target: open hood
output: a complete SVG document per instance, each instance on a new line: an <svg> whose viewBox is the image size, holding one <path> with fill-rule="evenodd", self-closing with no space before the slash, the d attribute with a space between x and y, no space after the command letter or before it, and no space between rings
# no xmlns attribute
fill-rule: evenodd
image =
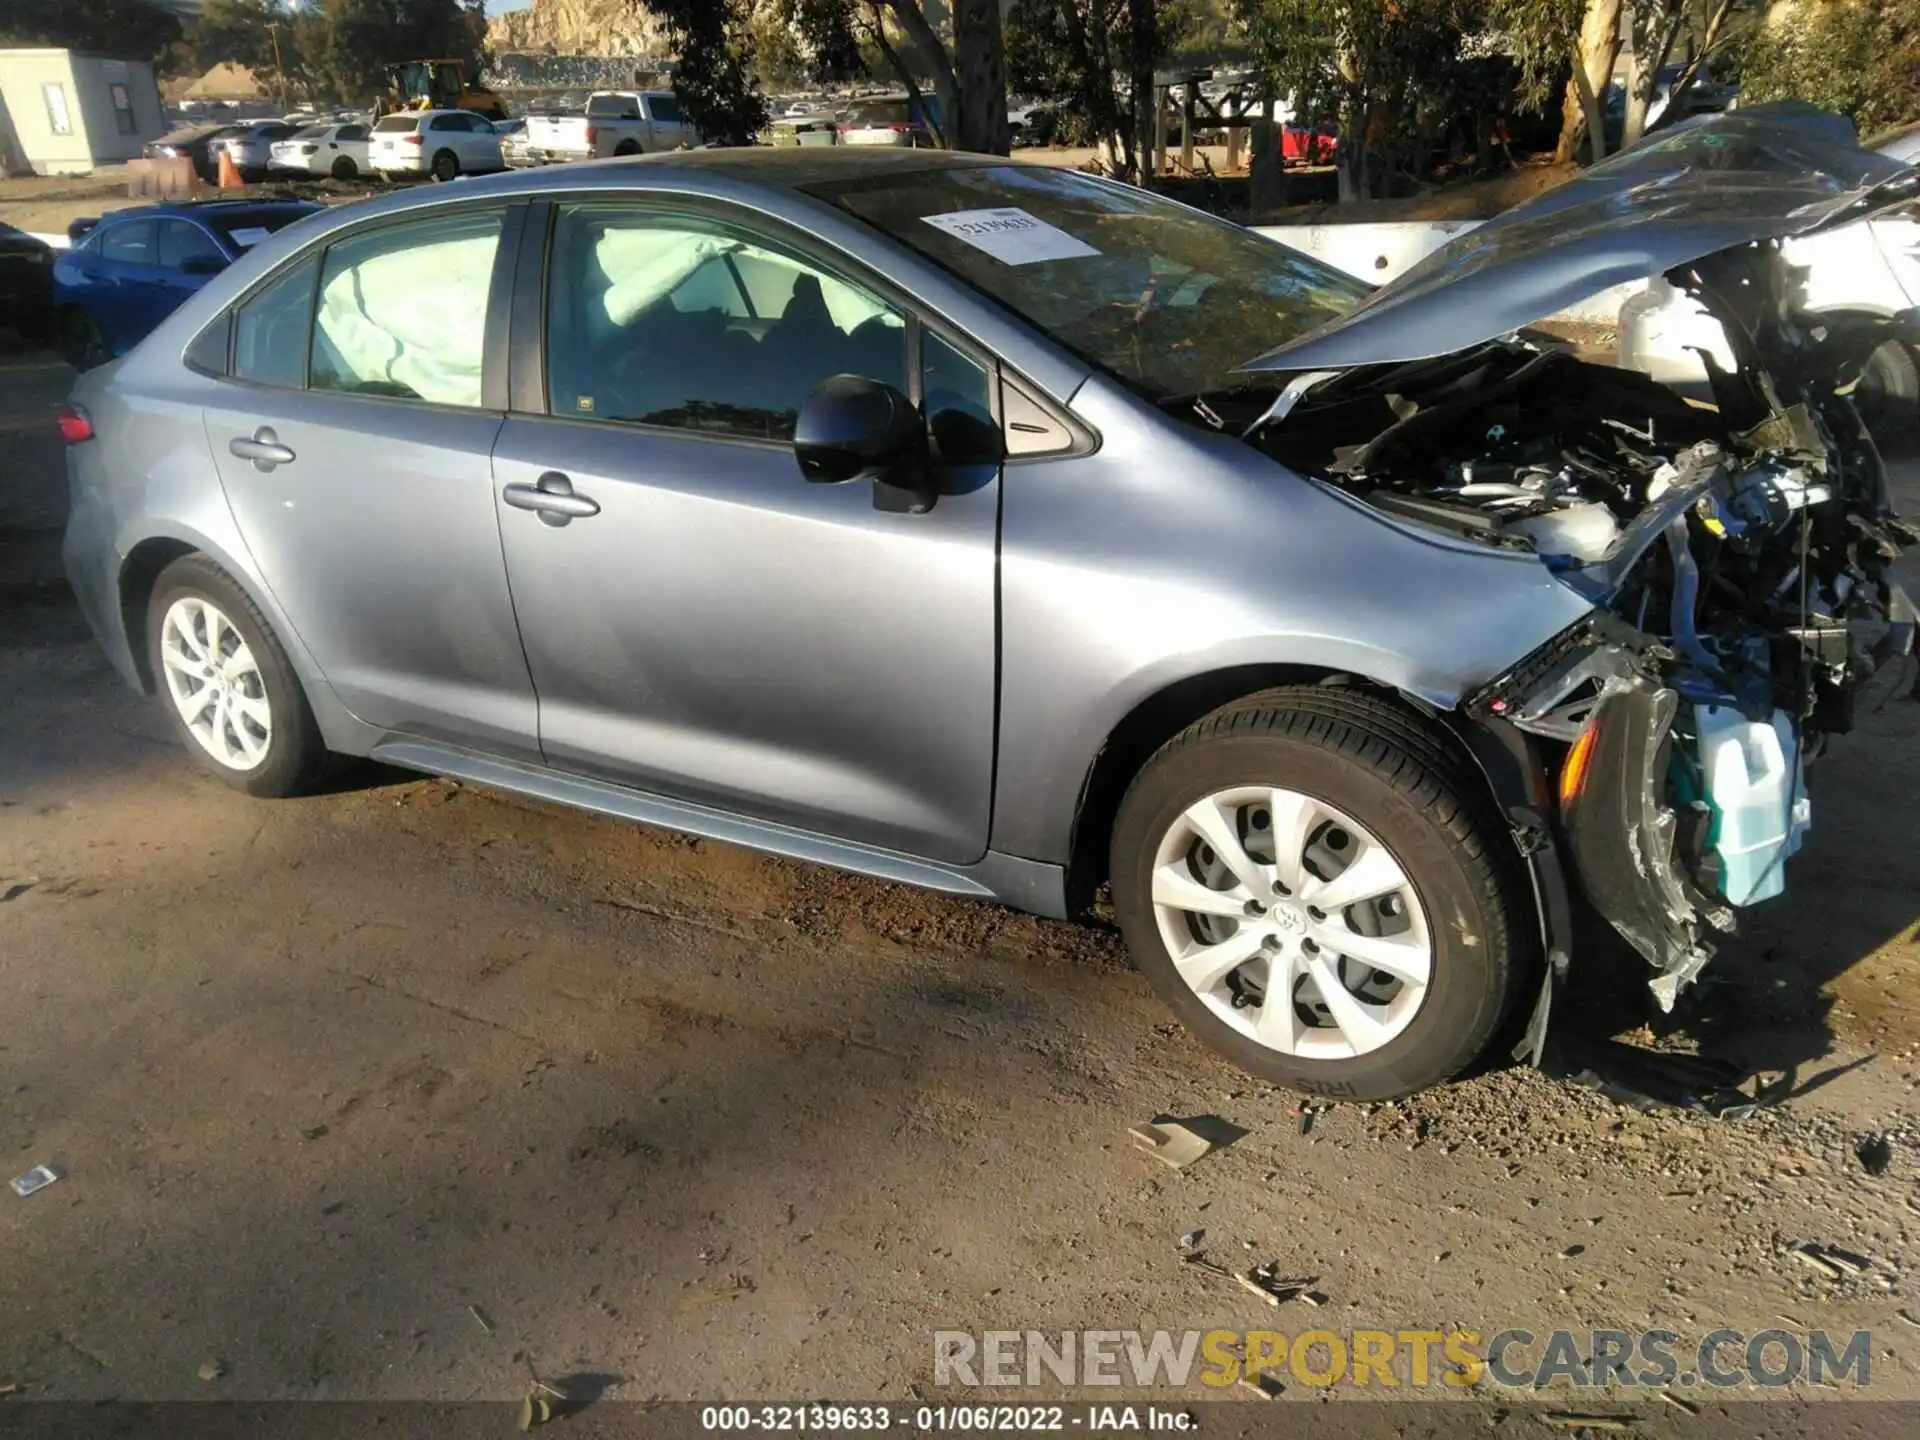
<svg viewBox="0 0 1920 1440"><path fill-rule="evenodd" d="M1634 146L1567 183L1495 218L1438 250L1346 315L1247 363L1245 371L1321 371L1427 359L1466 349L1528 326L1608 288L1651 278L1711 254L1753 242L1779 239L1860 217L1883 204L1912 199L1920 173L1857 146L1848 122L1804 105L1789 103L1700 117Z"/></svg>

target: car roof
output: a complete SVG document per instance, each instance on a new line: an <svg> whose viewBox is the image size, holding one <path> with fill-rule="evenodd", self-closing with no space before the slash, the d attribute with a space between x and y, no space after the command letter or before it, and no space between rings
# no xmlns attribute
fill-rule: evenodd
<svg viewBox="0 0 1920 1440"><path fill-rule="evenodd" d="M305 215L326 208L315 202L296 200L206 200L202 201L166 202L111 211L101 217L98 226L105 227L136 219L162 218L217 219L242 221L277 216L292 210Z"/></svg>
<svg viewBox="0 0 1920 1440"><path fill-rule="evenodd" d="M783 190L804 190L814 186L879 175L963 170L1002 166L1038 169L1055 168L1001 156L931 150L898 150L827 147L792 149L763 146L709 148L664 152L655 155L575 163L557 172L529 171L516 178L546 181L532 188L564 188L569 178L630 176L639 171L702 174L735 182Z"/></svg>

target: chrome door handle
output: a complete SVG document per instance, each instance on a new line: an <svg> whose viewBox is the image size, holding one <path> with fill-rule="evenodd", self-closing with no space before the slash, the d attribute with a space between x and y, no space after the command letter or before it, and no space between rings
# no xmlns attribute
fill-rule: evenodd
<svg viewBox="0 0 1920 1440"><path fill-rule="evenodd" d="M256 469L264 473L278 465L292 463L296 457L292 449L279 443L276 432L270 427L260 426L251 438L234 436L229 443L230 453L239 458L252 461Z"/></svg>
<svg viewBox="0 0 1920 1440"><path fill-rule="evenodd" d="M587 518L599 514L600 506L591 498L575 493L569 478L558 472L549 471L541 475L534 484L514 483L506 485L503 490L503 498L508 505L537 513L544 524L562 526L577 518Z"/></svg>

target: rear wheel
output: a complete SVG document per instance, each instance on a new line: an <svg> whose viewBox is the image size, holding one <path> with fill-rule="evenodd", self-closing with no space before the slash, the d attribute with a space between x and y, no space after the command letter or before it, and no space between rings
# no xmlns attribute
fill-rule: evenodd
<svg viewBox="0 0 1920 1440"><path fill-rule="evenodd" d="M355 162L350 156L342 155L335 158L332 164L330 173L334 179L345 181L357 178L358 170Z"/></svg>
<svg viewBox="0 0 1920 1440"><path fill-rule="evenodd" d="M202 766L254 796L277 797L301 793L323 775L328 757L320 732L290 662L256 607L229 575L204 556L192 555L173 562L158 577L148 609L149 664L177 733Z"/></svg>
<svg viewBox="0 0 1920 1440"><path fill-rule="evenodd" d="M1531 966L1516 874L1474 776L1435 730L1405 708L1364 692L1304 688L1271 692L1216 712L1168 743L1143 767L1122 803L1114 830L1111 871L1115 908L1135 961L1182 1021L1210 1046L1255 1075L1311 1093L1372 1100L1407 1094L1446 1080L1471 1064L1488 1045Z"/></svg>
<svg viewBox="0 0 1920 1440"><path fill-rule="evenodd" d="M460 164L457 156L450 150L443 149L435 154L431 163L431 172L435 180L442 183L454 180L460 174Z"/></svg>
<svg viewBox="0 0 1920 1440"><path fill-rule="evenodd" d="M625 140L618 145L614 153L615 157L624 157L642 154L642 148L640 144L632 140Z"/></svg>
<svg viewBox="0 0 1920 1440"><path fill-rule="evenodd" d="M89 313L76 306L68 311L62 326L63 346L67 361L77 370L84 371L97 367L111 358L110 349L102 332Z"/></svg>

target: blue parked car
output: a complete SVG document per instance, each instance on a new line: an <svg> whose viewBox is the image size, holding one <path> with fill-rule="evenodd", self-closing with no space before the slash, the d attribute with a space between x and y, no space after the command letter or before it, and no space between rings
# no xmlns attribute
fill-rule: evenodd
<svg viewBox="0 0 1920 1440"><path fill-rule="evenodd" d="M75 221L68 231L73 245L53 266L54 310L67 357L77 369L86 370L127 352L208 281L260 239L324 207L307 201L221 201L153 205L116 211L100 219Z"/></svg>

